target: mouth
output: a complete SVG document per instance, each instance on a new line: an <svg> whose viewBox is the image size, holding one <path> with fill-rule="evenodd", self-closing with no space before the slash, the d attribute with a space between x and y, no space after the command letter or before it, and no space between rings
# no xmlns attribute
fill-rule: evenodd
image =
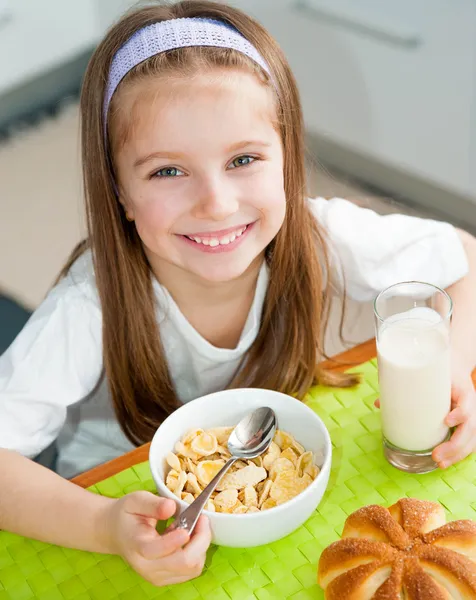
<svg viewBox="0 0 476 600"><path fill-rule="evenodd" d="M180 237L185 241L200 250L208 252L216 252L232 250L239 244L240 244L252 228L255 223L250 223L230 230L225 230L218 232L204 233L189 235L181 235Z"/></svg>
<svg viewBox="0 0 476 600"><path fill-rule="evenodd" d="M198 244L202 244L206 246L215 247L222 245L227 245L234 242L235 240L243 235L250 225L248 224L224 233L220 232L212 233L206 233L194 235L184 235L190 240Z"/></svg>

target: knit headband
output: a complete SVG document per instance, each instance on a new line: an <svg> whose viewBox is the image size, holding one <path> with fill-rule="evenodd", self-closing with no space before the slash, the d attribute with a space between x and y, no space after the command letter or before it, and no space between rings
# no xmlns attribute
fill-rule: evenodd
<svg viewBox="0 0 476 600"><path fill-rule="evenodd" d="M112 61L109 73L103 108L104 124L105 132L107 125L107 114L112 97L119 84L128 72L140 63L157 54L180 48L196 46L211 47L217 47L233 49L249 57L260 66L271 76L269 67L256 48L239 32L232 26L224 22L206 18L180 18L155 23L146 26L134 33L117 52Z"/></svg>

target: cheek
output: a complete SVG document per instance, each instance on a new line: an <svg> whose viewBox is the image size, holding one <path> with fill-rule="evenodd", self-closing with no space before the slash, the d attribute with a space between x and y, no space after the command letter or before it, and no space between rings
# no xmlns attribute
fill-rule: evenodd
<svg viewBox="0 0 476 600"><path fill-rule="evenodd" d="M180 214L180 207L179 203L160 198L142 198L135 203L134 210L135 219L138 230L146 231L152 234L162 232L166 232L170 230Z"/></svg>
<svg viewBox="0 0 476 600"><path fill-rule="evenodd" d="M146 202L140 201L135 204L134 209L135 224L139 236L146 247L153 252L159 252L161 248L166 248L171 240L169 235L173 229L174 224L178 218L177 203L154 199Z"/></svg>
<svg viewBox="0 0 476 600"><path fill-rule="evenodd" d="M286 210L286 200L283 179L281 173L277 172L274 177L270 178L259 187L255 189L255 198L256 206L266 215L268 220L275 224L281 224L284 218Z"/></svg>

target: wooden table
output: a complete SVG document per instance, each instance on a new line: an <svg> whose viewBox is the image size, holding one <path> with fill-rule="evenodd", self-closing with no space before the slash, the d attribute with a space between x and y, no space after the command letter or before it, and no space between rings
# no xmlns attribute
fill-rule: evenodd
<svg viewBox="0 0 476 600"><path fill-rule="evenodd" d="M130 467L148 460L148 457L150 444L145 444L130 452L109 462L92 469L78 476L71 481L83 487L89 487ZM337 356L331 361L326 361L322 364L326 369L342 371L367 361L376 356L376 351L375 340L368 341ZM473 373L473 380L476 386L476 369Z"/></svg>

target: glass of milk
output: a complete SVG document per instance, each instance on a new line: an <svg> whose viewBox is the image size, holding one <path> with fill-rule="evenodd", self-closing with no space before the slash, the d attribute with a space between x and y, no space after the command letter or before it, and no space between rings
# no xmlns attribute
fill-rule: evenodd
<svg viewBox="0 0 476 600"><path fill-rule="evenodd" d="M434 470L437 466L432 459L432 450L450 436L449 428L443 423L451 409L450 326L452 311L452 300L446 292L428 283L416 282L404 282L392 286L380 293L374 304L376 329L382 427L384 454L389 463L405 472L422 473Z"/></svg>

